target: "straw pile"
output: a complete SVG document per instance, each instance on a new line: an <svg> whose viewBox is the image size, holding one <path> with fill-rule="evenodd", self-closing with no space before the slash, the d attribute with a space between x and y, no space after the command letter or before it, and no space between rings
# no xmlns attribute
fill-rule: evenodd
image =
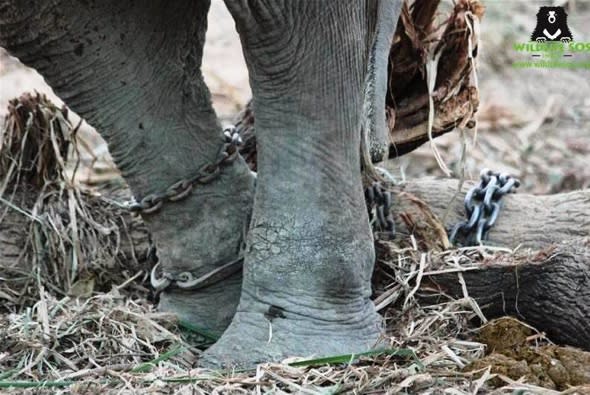
<svg viewBox="0 0 590 395"><path fill-rule="evenodd" d="M133 244L145 247L148 235L138 222L130 220L128 214L110 200L77 185L75 179L80 157L76 136L77 129L68 122L66 109L58 109L43 95L25 94L10 103L5 130L0 141L0 279L1 312L17 312L38 302L43 287L58 296L89 296L95 291L107 291L123 277L144 277L146 266L141 264L146 258L146 251L134 251ZM125 193L120 193L121 201Z"/></svg>

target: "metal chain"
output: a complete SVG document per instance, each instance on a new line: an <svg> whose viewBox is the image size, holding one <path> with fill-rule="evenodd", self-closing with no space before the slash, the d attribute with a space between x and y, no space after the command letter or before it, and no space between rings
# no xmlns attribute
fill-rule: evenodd
<svg viewBox="0 0 590 395"><path fill-rule="evenodd" d="M232 163L239 155L238 146L242 144L242 140L234 126L225 129L223 134L224 142L214 162L203 166L199 169L195 175L189 178L180 180L169 186L165 191L150 194L137 201L133 201L127 204L127 208L133 213L152 214L160 210L164 203L180 201L190 195L193 188L197 185L209 184L220 176L222 168Z"/></svg>
<svg viewBox="0 0 590 395"><path fill-rule="evenodd" d="M159 265L159 261L156 252L156 247L153 245L148 253L148 258L152 258L155 264L150 273L150 282L157 294L170 287L174 287L183 290L193 290L205 288L223 280L242 270L244 259L244 253L246 246L244 241L250 221L249 220L244 223L244 227L242 231L242 241L238 255L235 259L206 273L199 276L187 271L175 274L162 270L159 276L157 273Z"/></svg>
<svg viewBox="0 0 590 395"><path fill-rule="evenodd" d="M466 195L464 201L465 211L467 220L459 223L453 227L449 239L452 244L456 244L457 238L461 234L463 242L462 245L466 246L479 245L486 239L488 232L496 222L503 205L502 197L507 194L514 193L520 185L520 181L507 173L500 173L494 172L488 169L483 169L480 173L480 183L469 190Z"/></svg>
<svg viewBox="0 0 590 395"><path fill-rule="evenodd" d="M159 276L156 273L159 263L152 268L150 275L150 283L157 293L172 286L184 290L193 290L205 288L229 277L237 272L242 270L243 260L241 256L236 259L213 270L199 277L195 277L191 272L182 272L176 275L169 272L162 271Z"/></svg>
<svg viewBox="0 0 590 395"><path fill-rule="evenodd" d="M395 238L395 223L390 210L391 206L391 193L385 189L383 187L380 182L374 182L373 184L365 189L365 200L369 216L370 223L373 223L373 230L390 239Z"/></svg>

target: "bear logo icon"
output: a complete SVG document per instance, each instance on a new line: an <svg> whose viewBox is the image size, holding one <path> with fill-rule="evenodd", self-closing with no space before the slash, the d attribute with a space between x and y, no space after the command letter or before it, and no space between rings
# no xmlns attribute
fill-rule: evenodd
<svg viewBox="0 0 590 395"><path fill-rule="evenodd" d="M573 37L567 23L567 14L564 8L556 6L557 7L541 6L537 14L537 24L531 36L531 41L543 42L548 41L561 41L565 43L572 41Z"/></svg>

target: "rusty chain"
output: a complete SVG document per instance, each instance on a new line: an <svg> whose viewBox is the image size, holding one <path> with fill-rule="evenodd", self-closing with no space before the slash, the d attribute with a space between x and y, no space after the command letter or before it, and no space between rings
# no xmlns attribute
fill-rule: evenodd
<svg viewBox="0 0 590 395"><path fill-rule="evenodd" d="M456 244L458 236L461 235L462 245L467 246L480 245L486 238L488 232L496 222L503 205L502 198L507 194L514 193L520 185L520 181L507 173L500 173L494 172L488 169L483 169L480 173L480 180L479 184L471 188L467 193L464 200L464 204L467 220L460 222L454 226L449 237L449 241L453 244Z"/></svg>
<svg viewBox="0 0 590 395"><path fill-rule="evenodd" d="M365 189L365 199L370 221L373 225L373 231L387 237L392 240L395 236L395 224L390 210L391 208L391 193L383 188L382 184L378 182L374 182L373 184Z"/></svg>
<svg viewBox="0 0 590 395"><path fill-rule="evenodd" d="M233 126L225 129L223 133L224 141L214 162L210 164L203 165L192 177L180 180L171 185L164 191L150 194L137 201L133 201L127 204L127 209L134 213L152 214L160 210L165 202L176 202L184 199L189 196L195 186L208 184L215 180L220 176L222 168L232 163L239 155L238 146L242 144L242 140L235 128Z"/></svg>
<svg viewBox="0 0 590 395"><path fill-rule="evenodd" d="M224 141L214 162L201 167L195 175L189 178L180 180L170 186L163 192L150 194L139 200L127 204L127 209L134 213L152 214L160 210L165 202L176 202L184 199L189 196L195 186L209 184L218 178L221 174L222 168L232 163L239 155L238 147L242 144L242 140L234 126L224 129L223 134ZM162 271L158 277L156 273L159 265L153 245L149 254L155 263L150 273L150 281L153 288L158 293L171 286L186 290L193 290L207 287L228 277L241 270L243 262L242 254L236 259L198 277L189 272L182 272L178 274Z"/></svg>
<svg viewBox="0 0 590 395"><path fill-rule="evenodd" d="M156 273L160 263L155 264L150 273L150 282L157 294L172 286L184 290L193 290L205 288L229 277L237 272L242 270L243 260L241 256L236 259L198 277L187 271L177 274L173 274L169 272L162 271L159 276Z"/></svg>

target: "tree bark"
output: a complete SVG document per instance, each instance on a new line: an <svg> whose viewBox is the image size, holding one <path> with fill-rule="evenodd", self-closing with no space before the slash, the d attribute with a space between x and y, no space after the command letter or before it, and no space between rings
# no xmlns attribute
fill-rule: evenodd
<svg viewBox="0 0 590 395"><path fill-rule="evenodd" d="M542 196L517 193L508 195L503 198L504 206L496 223L490 230L485 244L510 248L522 248L543 249L550 245L580 237L590 237L590 190L582 190L568 193ZM400 232L409 234L408 223L416 227L421 226L420 220L410 218L416 216L421 219L424 215L421 206L414 198L423 201L433 214L437 216L446 230L450 232L454 225L466 219L463 201L465 194L474 183L466 182L454 200L457 191L458 180L426 178L418 180L414 180L393 188L393 202L392 209L396 216L396 223Z"/></svg>
<svg viewBox="0 0 590 395"><path fill-rule="evenodd" d="M431 275L427 277L430 282L435 284L442 293L458 298L464 297L459 272L465 282L468 295L476 300L487 319L508 315L514 316L546 333L551 340L561 344L566 344L590 350L590 290L588 283L590 276L590 238L584 238L547 248L533 256L493 258L480 262L475 270L470 270Z"/></svg>

